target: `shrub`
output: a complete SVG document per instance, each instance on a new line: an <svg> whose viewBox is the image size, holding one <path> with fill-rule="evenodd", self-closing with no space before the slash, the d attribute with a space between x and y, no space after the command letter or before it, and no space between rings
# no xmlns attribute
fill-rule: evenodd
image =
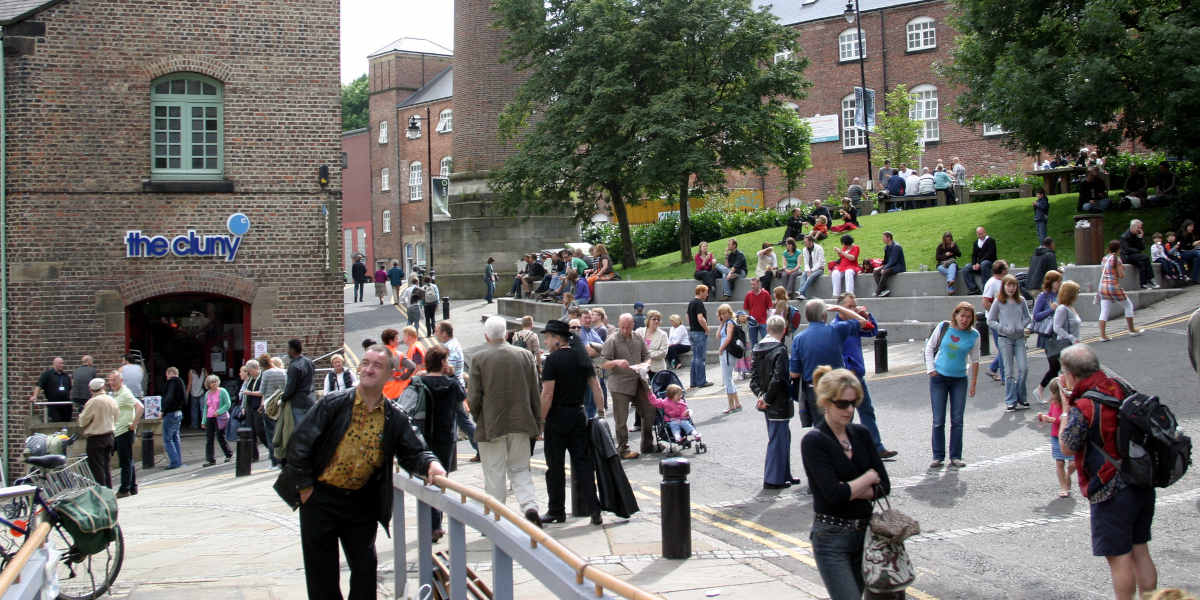
<svg viewBox="0 0 1200 600"><path fill-rule="evenodd" d="M970 178L968 182L968 189L975 191L979 191L1018 188L1023 184L1029 184L1036 187L1042 185L1042 180L1040 177L1019 175L1001 175L981 175Z"/></svg>

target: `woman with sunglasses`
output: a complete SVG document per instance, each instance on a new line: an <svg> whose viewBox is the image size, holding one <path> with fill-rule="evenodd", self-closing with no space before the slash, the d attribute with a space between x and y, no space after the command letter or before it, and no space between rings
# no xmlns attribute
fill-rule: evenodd
<svg viewBox="0 0 1200 600"><path fill-rule="evenodd" d="M885 496L891 491L888 475L869 432L862 426L853 424L855 409L863 400L863 391L857 377L849 370L822 365L812 373L817 405L824 413L824 420L805 435L802 441L802 460L813 498L814 517L810 535L813 554L820 574L831 600L859 600L864 592L862 563L866 530L872 513L872 500Z"/></svg>
<svg viewBox="0 0 1200 600"><path fill-rule="evenodd" d="M974 307L970 302L959 302L952 313L951 319L936 326L926 343L924 352L926 369L930 378L930 390L933 420L932 433L933 460L929 469L939 469L943 467L946 456L945 429L946 411L949 404L951 426L950 455L952 468L960 468L966 465L962 460L963 438L963 420L966 398L975 396L980 360L979 334L974 327L976 317ZM968 365L970 378L968 387Z"/></svg>

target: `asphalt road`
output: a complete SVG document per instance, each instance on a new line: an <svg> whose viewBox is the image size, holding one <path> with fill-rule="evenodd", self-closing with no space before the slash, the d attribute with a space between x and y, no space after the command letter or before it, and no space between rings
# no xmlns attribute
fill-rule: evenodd
<svg viewBox="0 0 1200 600"><path fill-rule="evenodd" d="M885 376L868 380L885 445L901 454L887 465L893 488L892 505L920 520L923 534L907 544L919 577L909 595L919 598L1111 598L1110 578L1105 560L1091 556L1086 502L1075 489L1071 498L1060 499L1049 446L1049 426L1036 423L1035 412L1045 409L1032 398L1033 409L1011 414L1003 410L1003 386L981 374L977 395L967 401L963 470L930 471L930 411L927 376L917 374ZM772 559L785 571L820 585L807 545L813 510L805 483L780 492L761 489L766 436L764 423L743 383L738 383L746 411L725 417L725 398L711 387L688 397L709 451L705 454L684 453L692 463L691 483L693 527L746 550L772 548L790 556ZM1159 396L1172 408L1183 426L1200 444L1200 380L1188 365L1184 322L1149 327L1144 335L1093 344L1105 367L1129 379L1137 388ZM1200 476L1200 467L1194 467L1180 482L1159 491L1150 552L1158 565L1160 585L1200 589ZM366 302L347 309L347 342L358 352L357 341L403 319L394 309L369 307ZM626 462L627 473L646 511L658 510L658 456ZM799 449L804 430L796 419L792 424L792 474L804 479ZM1030 356L1030 386L1035 385L1047 368L1044 356ZM710 380L719 381L719 374L710 371Z"/></svg>

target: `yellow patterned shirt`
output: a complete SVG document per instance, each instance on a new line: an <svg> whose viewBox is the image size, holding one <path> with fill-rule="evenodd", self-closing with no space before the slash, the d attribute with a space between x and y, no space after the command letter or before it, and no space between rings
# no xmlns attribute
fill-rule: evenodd
<svg viewBox="0 0 1200 600"><path fill-rule="evenodd" d="M385 421L384 406L382 402L373 410L368 409L359 391L356 392L350 425L338 445L333 458L318 479L322 483L342 489L353 490L360 489L367 484L375 470L383 464L382 439Z"/></svg>

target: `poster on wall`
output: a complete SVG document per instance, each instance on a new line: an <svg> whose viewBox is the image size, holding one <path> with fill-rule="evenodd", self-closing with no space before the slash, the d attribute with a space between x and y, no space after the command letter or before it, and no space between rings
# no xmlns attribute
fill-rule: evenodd
<svg viewBox="0 0 1200 600"><path fill-rule="evenodd" d="M450 214L448 206L448 178L442 177L434 177L432 180L433 212L435 217L440 217L449 218Z"/></svg>
<svg viewBox="0 0 1200 600"><path fill-rule="evenodd" d="M811 143L831 142L840 140L838 122L838 117L835 113L830 115L817 115L804 119L809 125L812 132Z"/></svg>
<svg viewBox="0 0 1200 600"><path fill-rule="evenodd" d="M855 97L855 106L863 106L864 110L855 112L855 126L859 128L866 128L871 131L874 131L875 125L875 90L856 86L854 89Z"/></svg>
<svg viewBox="0 0 1200 600"><path fill-rule="evenodd" d="M256 357L261 356L268 353L268 342L263 340L255 340L253 344L253 356Z"/></svg>
<svg viewBox="0 0 1200 600"><path fill-rule="evenodd" d="M158 419L162 417L161 403L162 399L161 396L144 396L142 400L144 407L144 419Z"/></svg>

